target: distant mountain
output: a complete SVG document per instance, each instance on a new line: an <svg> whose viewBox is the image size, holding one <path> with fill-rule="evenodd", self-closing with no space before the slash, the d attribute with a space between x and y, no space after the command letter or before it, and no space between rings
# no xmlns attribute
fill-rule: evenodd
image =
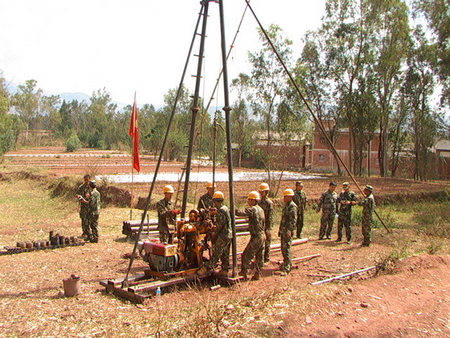
<svg viewBox="0 0 450 338"><path fill-rule="evenodd" d="M65 100L66 102L70 102L74 100L82 102L81 101L89 102L90 98L90 96L84 93L76 92L78 93L62 93L58 95L61 97L61 100Z"/></svg>

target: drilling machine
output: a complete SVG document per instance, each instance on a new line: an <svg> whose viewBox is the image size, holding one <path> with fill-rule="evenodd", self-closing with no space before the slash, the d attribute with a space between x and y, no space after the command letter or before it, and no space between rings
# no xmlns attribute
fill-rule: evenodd
<svg viewBox="0 0 450 338"><path fill-rule="evenodd" d="M145 241L139 243L138 248L141 256L149 265L150 269L145 272L152 276L161 278L178 275L194 274L203 265L203 261L206 259L203 255L204 251L211 248L210 244L213 239L215 227L211 214L210 209L194 209L189 212L189 220L183 220L177 221L175 233L175 243L162 243L154 241ZM174 242L172 239L168 242Z"/></svg>

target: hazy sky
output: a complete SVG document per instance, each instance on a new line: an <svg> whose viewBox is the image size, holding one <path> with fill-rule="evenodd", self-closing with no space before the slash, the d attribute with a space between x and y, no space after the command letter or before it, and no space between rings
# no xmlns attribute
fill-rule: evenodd
<svg viewBox="0 0 450 338"><path fill-rule="evenodd" d="M54 94L66 92L82 92L89 95L104 87L114 101L131 104L136 90L138 104L150 103L156 105L163 105L163 98L169 89L178 87L200 9L200 4L198 0L25 0L0 0L0 69L7 81L21 84L30 79L36 80L39 88ZM302 38L307 31L317 29L324 12L325 0L252 0L250 4L264 27L274 23L283 28L283 36L292 40L296 59L302 48ZM208 99L221 68L219 28L219 5L211 1L209 13L205 57L201 95ZM229 82L241 72L248 72L247 51L255 52L261 48L256 29L257 22L248 10L228 63ZM226 39L227 48L231 43L246 5L245 0L224 0ZM193 90L196 81L191 75L196 73L197 59L193 56L184 83ZM223 90L221 86L214 105L222 105ZM192 53L198 54L198 43Z"/></svg>

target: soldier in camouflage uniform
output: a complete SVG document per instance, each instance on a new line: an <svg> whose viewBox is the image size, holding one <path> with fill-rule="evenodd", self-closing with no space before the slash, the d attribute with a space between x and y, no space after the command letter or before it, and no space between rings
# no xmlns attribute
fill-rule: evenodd
<svg viewBox="0 0 450 338"><path fill-rule="evenodd" d="M216 217L216 228L214 234L214 241L212 253L210 260L201 268L196 272L200 275L206 274L209 270L214 269L219 260L221 261L221 269L218 273L218 275L226 276L228 274L230 249L232 236L231 219L229 209L223 203L224 199L224 195L221 191L216 191L213 196L213 200L217 211L212 211Z"/></svg>
<svg viewBox="0 0 450 338"><path fill-rule="evenodd" d="M98 221L99 219L101 203L101 198L100 194L96 188L96 181L90 181L89 184L91 190L89 200L89 220L90 236L89 240L93 243L98 243L99 235Z"/></svg>
<svg viewBox="0 0 450 338"><path fill-rule="evenodd" d="M296 184L296 188L294 191L294 195L293 200L294 202L297 206L298 210L296 226L296 233L298 239L302 238L301 235L304 224L304 212L306 208L307 199L307 195L306 194L303 190L303 185L302 181L297 181Z"/></svg>
<svg viewBox="0 0 450 338"><path fill-rule="evenodd" d="M329 189L322 194L319 200L319 202L316 210L317 214L322 209L321 223L320 225L319 240L322 240L326 236L327 239L331 239L331 234L336 213L336 209L337 207L336 203L338 195L335 191L337 185L334 181L329 184Z"/></svg>
<svg viewBox="0 0 450 338"><path fill-rule="evenodd" d="M84 199L85 199L90 192L89 181L90 183L90 175L85 175L83 179L85 182L78 187L76 192L76 196L79 202L79 215L81 219L82 229L82 237L88 240L89 230L89 204L82 201Z"/></svg>
<svg viewBox="0 0 450 338"><path fill-rule="evenodd" d="M251 191L248 196L248 203L249 207L242 211L236 209L236 215L241 216L247 216L249 219L249 230L251 237L241 257L241 270L238 274L247 279L247 272L253 257L256 257L255 268L255 273L251 280L257 280L261 278L261 269L263 266L263 255L265 238L264 229L264 210L257 204L260 197L258 191Z"/></svg>
<svg viewBox="0 0 450 338"><path fill-rule="evenodd" d="M170 185L166 185L163 190L165 197L161 200L157 202L156 207L158 214L158 224L159 238L160 242L164 243L168 243L170 237L169 224L175 224L176 216L178 214L180 214L180 210L174 210L171 201L174 191L173 187Z"/></svg>
<svg viewBox="0 0 450 338"><path fill-rule="evenodd" d="M273 225L273 210L274 208L272 200L268 197L270 189L268 183L261 183L259 190L261 199L257 204L263 209L265 218L264 223L265 238L264 249L264 261L265 263L269 262L270 253L271 237L271 233Z"/></svg>
<svg viewBox="0 0 450 338"><path fill-rule="evenodd" d="M375 200L373 194L373 187L367 184L363 192L365 196L364 200L360 201L357 205L363 206L362 217L362 227L363 241L362 246L366 246L366 247L370 246L371 242L371 228L373 220L373 213L375 206Z"/></svg>
<svg viewBox="0 0 450 338"><path fill-rule="evenodd" d="M203 209L209 209L214 207L213 194L214 196L214 189L215 187L212 182L207 182L206 185L207 193L206 193L200 197L197 208L198 210Z"/></svg>
<svg viewBox="0 0 450 338"><path fill-rule="evenodd" d="M282 276L285 276L290 272L292 263L292 256L291 251L292 239L296 225L297 221L298 209L297 205L293 201L294 191L291 189L286 189L284 192L284 204L280 226L279 233L280 238L281 236L281 248L283 259L283 263L280 269Z"/></svg>
<svg viewBox="0 0 450 338"><path fill-rule="evenodd" d="M356 194L352 191L350 191L349 183L344 181L343 186L343 190L340 194L337 200L338 210L338 235L337 242L342 241L343 229L344 227L346 233L347 243L351 245L352 237L351 221L352 219L352 206L357 204L357 198Z"/></svg>

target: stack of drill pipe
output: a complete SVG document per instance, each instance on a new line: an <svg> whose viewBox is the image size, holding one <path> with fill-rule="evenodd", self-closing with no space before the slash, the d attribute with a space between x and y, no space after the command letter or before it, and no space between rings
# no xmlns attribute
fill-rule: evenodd
<svg viewBox="0 0 450 338"><path fill-rule="evenodd" d="M122 233L128 237L134 237L138 232L140 227L141 221L124 221L123 224ZM150 237L158 236L157 225L159 220L155 219L151 219L153 220L145 221L143 226L142 233ZM236 231L243 234L247 234L248 228L248 218L236 218L235 223L236 227Z"/></svg>

